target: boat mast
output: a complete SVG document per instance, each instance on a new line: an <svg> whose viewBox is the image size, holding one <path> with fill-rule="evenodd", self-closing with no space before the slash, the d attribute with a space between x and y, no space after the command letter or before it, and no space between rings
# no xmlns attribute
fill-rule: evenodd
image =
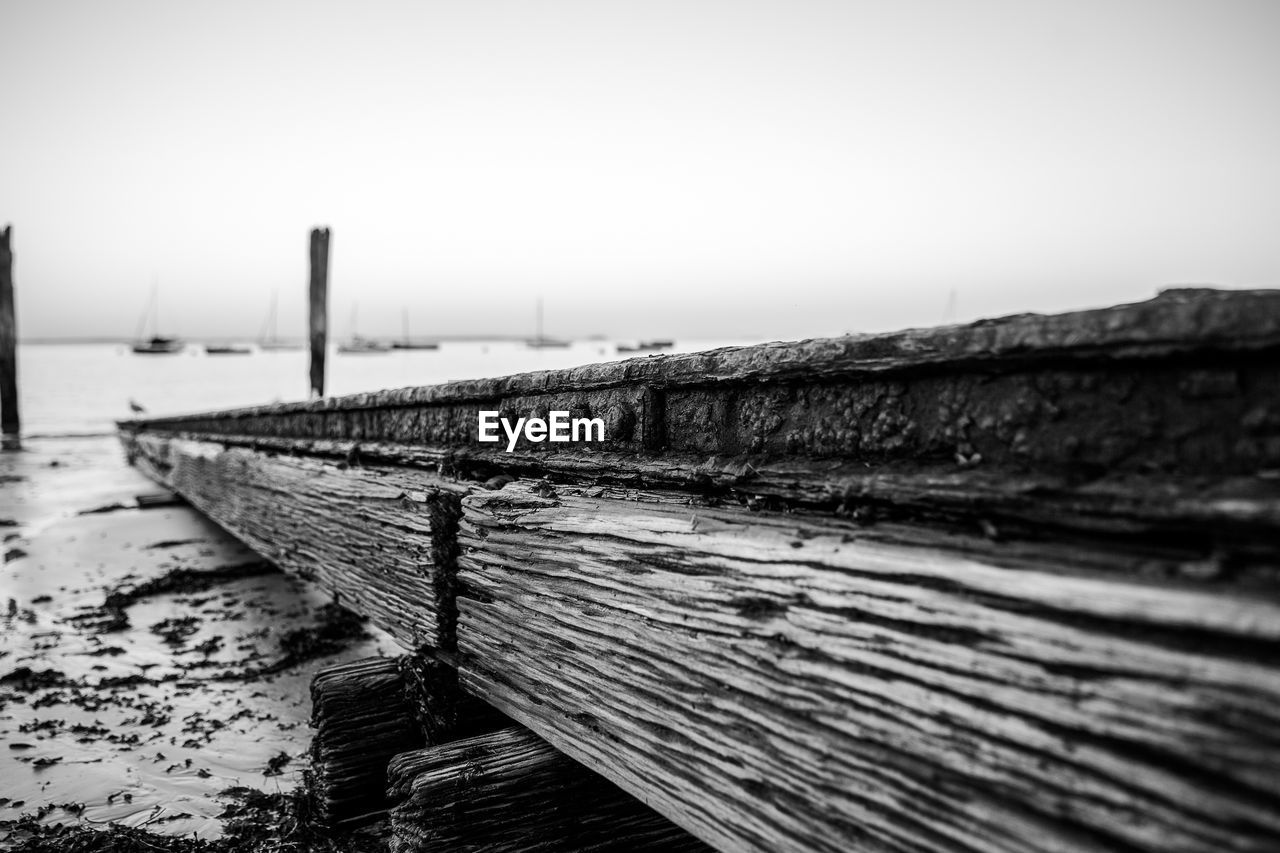
<svg viewBox="0 0 1280 853"><path fill-rule="evenodd" d="M158 274L153 274L152 304L154 312L153 315L154 325L152 331L152 337L160 337L160 331L161 325L159 321L158 284Z"/></svg>
<svg viewBox="0 0 1280 853"><path fill-rule="evenodd" d="M146 340L150 337L158 336L159 321L158 312L158 281L153 275L153 283L147 303L139 323L136 336L136 340ZM149 321L151 325L151 335L147 336L147 329Z"/></svg>
<svg viewBox="0 0 1280 853"><path fill-rule="evenodd" d="M135 340L142 341L146 333L147 324L150 318L152 310L152 305L155 295L154 289L149 296L139 321L135 335Z"/></svg>

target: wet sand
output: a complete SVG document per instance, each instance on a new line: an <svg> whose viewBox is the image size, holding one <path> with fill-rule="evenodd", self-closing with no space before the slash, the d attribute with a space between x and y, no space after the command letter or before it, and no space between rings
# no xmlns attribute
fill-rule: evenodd
<svg viewBox="0 0 1280 853"><path fill-rule="evenodd" d="M115 437L31 440L20 453L0 454L0 526L6 552L0 587L0 821L34 813L44 822L116 823L170 835L219 836L226 797L218 794L233 785L282 792L299 783L310 741L308 685L317 668L340 661L398 651L391 641L328 603L324 597L276 571L191 508L181 505L139 509L137 495L158 492L157 487L127 466Z"/></svg>

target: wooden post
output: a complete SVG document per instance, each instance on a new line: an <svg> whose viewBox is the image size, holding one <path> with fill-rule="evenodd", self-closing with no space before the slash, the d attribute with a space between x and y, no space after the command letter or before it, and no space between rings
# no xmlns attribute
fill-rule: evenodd
<svg viewBox="0 0 1280 853"><path fill-rule="evenodd" d="M316 228L310 232L310 281L309 296L310 314L309 321L311 354L310 361L310 392L312 397L323 397L325 384L325 365L327 341L327 295L330 228Z"/></svg>
<svg viewBox="0 0 1280 853"><path fill-rule="evenodd" d="M16 341L17 337L12 272L11 227L7 225L0 233L0 430L3 449L17 449L19 445L20 420L17 377Z"/></svg>
<svg viewBox="0 0 1280 853"><path fill-rule="evenodd" d="M375 820L386 812L383 786L388 760L399 752L420 747L424 742L406 700L404 679L397 658L369 658L321 669L312 681L313 725L317 729L312 746L312 763L315 815L329 829L349 829Z"/></svg>
<svg viewBox="0 0 1280 853"><path fill-rule="evenodd" d="M569 759L523 727L508 728L394 756L387 769L388 795L395 804L390 813L390 850L394 853L457 853L480 850L498 853L535 850L562 853L603 853L610 850L655 853L712 853L709 847L600 776Z"/></svg>
<svg viewBox="0 0 1280 853"><path fill-rule="evenodd" d="M319 824L331 830L347 831L383 818L386 813L385 785L389 760L400 753L490 732L511 724L510 720L486 704L461 692L454 669L440 662L414 655L397 658L367 658L321 669L312 680L311 693L313 703L312 784L313 810Z"/></svg>

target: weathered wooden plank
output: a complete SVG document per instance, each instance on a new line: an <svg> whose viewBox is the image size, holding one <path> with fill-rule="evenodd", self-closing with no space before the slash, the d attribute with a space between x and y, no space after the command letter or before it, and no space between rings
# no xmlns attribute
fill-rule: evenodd
<svg viewBox="0 0 1280 853"><path fill-rule="evenodd" d="M950 548L929 533L921 546L879 540L873 531L826 517L690 505L687 497L523 482L465 497L459 536L459 657L464 686L719 849L845 851L1265 851L1280 847L1280 616L1274 572L1244 588L1224 584L1224 571L1191 564L1178 580L1114 575L1068 546L1030 554L995 544ZM1122 558L1139 564L1149 554L1129 551Z"/></svg>
<svg viewBox="0 0 1280 853"><path fill-rule="evenodd" d="M931 367L948 372L974 367L1045 365L1078 359L1080 364L1116 365L1128 361L1172 361L1196 354L1271 353L1280 339L1280 290L1234 291L1177 288L1140 303L1052 315L1024 314L960 325L721 349L688 354L654 356L497 378L449 382L438 385L366 393L303 403L282 404L208 413L199 417L215 420L244 420L252 417L382 408L638 386L668 389L675 387L919 373ZM197 416L149 419L148 423L177 425Z"/></svg>
<svg viewBox="0 0 1280 853"><path fill-rule="evenodd" d="M424 471L347 466L148 434L132 434L126 440L132 460L149 475L173 489L259 553L286 570L318 583L344 604L389 632L407 648L452 646L453 617L451 589L458 486Z"/></svg>
<svg viewBox="0 0 1280 853"><path fill-rule="evenodd" d="M572 761L523 728L515 727L397 756L389 767L389 796L399 802L391 811L391 847L392 853L474 851L522 853L671 853L705 851L709 848L606 781Z"/></svg>
<svg viewBox="0 0 1280 853"><path fill-rule="evenodd" d="M311 751L312 795L317 822L331 830L348 830L384 817L388 805L382 784L389 760L398 753L422 747L425 741L407 700L406 682L398 658L368 658L324 668L317 673L311 684L313 738Z"/></svg>
<svg viewBox="0 0 1280 853"><path fill-rule="evenodd" d="M121 424L136 463L288 569L315 578L411 646L453 647L455 613L463 684L717 847L735 850L1270 850L1278 845L1280 754L1276 652L1280 649L1280 294L1192 292L1102 311L662 358L256 409ZM480 409L515 417L558 409L607 420L602 445L519 445L512 454L476 442ZM460 597L454 606L458 498L466 492ZM505 486L501 474L544 479Z"/></svg>
<svg viewBox="0 0 1280 853"><path fill-rule="evenodd" d="M455 669L415 654L393 658L368 658L327 667L318 672L311 684L312 725L316 730L312 743L312 795L318 822L332 830L348 830L384 818L389 804L385 789L389 761L397 754L490 732L511 725L511 721L498 711L460 690Z"/></svg>
<svg viewBox="0 0 1280 853"><path fill-rule="evenodd" d="M954 327L657 357L302 403L125 423L172 431L455 446L487 451L476 439L477 411L493 408L511 416L561 409L606 419L606 441L593 450L694 452L705 454L799 454L882 463L900 459L981 460L970 464L1063 465L1139 471L1170 466L1210 471L1227 459L1245 467L1280 456L1274 406L1280 345L1280 292L1179 291L1136 305L1045 317L1029 315ZM582 445L522 442L518 449L550 458L572 453Z"/></svg>
<svg viewBox="0 0 1280 853"><path fill-rule="evenodd" d="M498 474L683 489L745 502L771 501L936 524L993 525L1009 536L1047 528L1091 534L1179 537L1188 524L1198 525L1199 547L1215 548L1210 526L1228 527L1232 547L1271 549L1280 481L1280 292L1176 291L1140 304L1050 317L1023 316L954 327L678 355L269 407L122 423L124 432L166 433L232 445L422 468L480 483ZM512 419L559 410L605 420L605 442L517 443L513 453L478 441L478 413L484 409Z"/></svg>
<svg viewBox="0 0 1280 853"><path fill-rule="evenodd" d="M560 458L551 465L530 454L474 453L464 463L454 451L406 444L232 436L208 436L231 447L254 447L266 452L297 453L338 461L355 456L384 465L447 471L460 482L486 480L501 470L549 475L560 481L687 490L694 501L737 504L753 508L793 506L821 509L860 520L909 522L989 534L994 529L1002 538L1107 537L1122 551L1125 538L1163 542L1169 549L1224 555L1243 573L1254 551L1268 556L1264 573L1269 573L1280 539L1280 477L1264 469L1253 476L1181 478L1163 475L1085 478L1030 472L1004 472L949 466L917 466L897 472L857 463L789 458L754 460L685 454L644 455L600 452Z"/></svg>

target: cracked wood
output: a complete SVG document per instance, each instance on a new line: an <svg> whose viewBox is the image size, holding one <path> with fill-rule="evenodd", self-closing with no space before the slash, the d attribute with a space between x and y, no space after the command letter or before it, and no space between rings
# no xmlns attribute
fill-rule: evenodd
<svg viewBox="0 0 1280 853"><path fill-rule="evenodd" d="M691 506L688 496L518 483L463 499L458 605L460 669L463 685L719 849L843 851L1274 851L1280 843L1280 614L1275 587L1235 589L1210 583L1149 581L1094 571L1065 546L1025 559L879 541L853 524L796 514Z"/></svg>

